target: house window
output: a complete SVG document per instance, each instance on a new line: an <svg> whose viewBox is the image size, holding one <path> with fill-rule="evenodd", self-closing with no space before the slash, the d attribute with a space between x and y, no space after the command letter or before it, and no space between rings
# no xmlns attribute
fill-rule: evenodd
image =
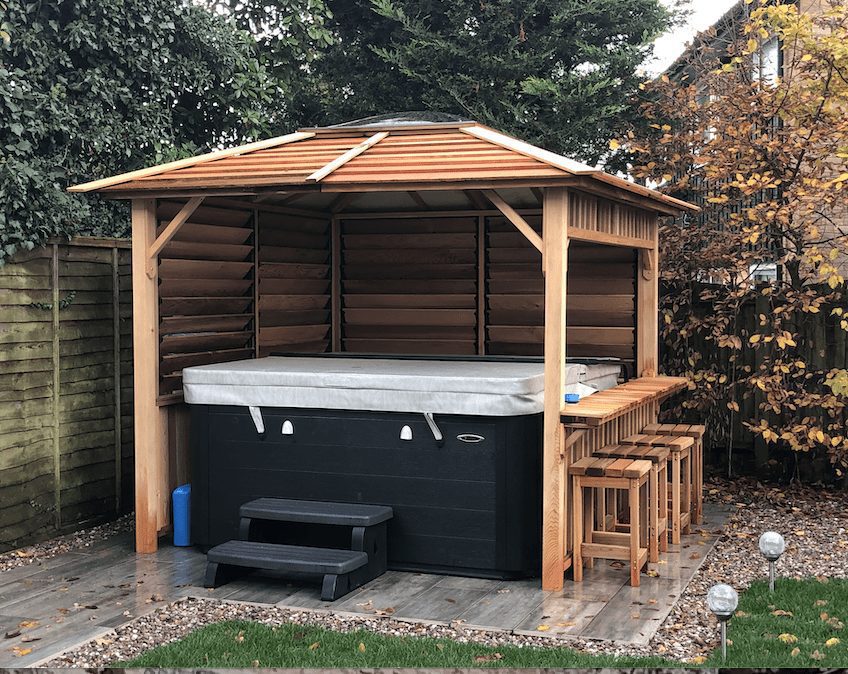
<svg viewBox="0 0 848 674"><path fill-rule="evenodd" d="M750 266L750 272L751 280L756 283L770 283L777 280L777 265L774 263L756 263L751 265Z"/></svg>
<svg viewBox="0 0 848 674"><path fill-rule="evenodd" d="M752 77L754 81L760 81L769 85L775 85L779 76L779 42L776 37L772 37L767 41L762 44L759 50L753 53L753 66Z"/></svg>

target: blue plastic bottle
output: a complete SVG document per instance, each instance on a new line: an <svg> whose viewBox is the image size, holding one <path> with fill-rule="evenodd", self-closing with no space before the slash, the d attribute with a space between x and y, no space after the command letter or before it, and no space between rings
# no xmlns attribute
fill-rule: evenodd
<svg viewBox="0 0 848 674"><path fill-rule="evenodd" d="M174 546L191 546L190 521L190 497L191 489L190 484L185 484L175 488L172 495L173 507L173 520Z"/></svg>

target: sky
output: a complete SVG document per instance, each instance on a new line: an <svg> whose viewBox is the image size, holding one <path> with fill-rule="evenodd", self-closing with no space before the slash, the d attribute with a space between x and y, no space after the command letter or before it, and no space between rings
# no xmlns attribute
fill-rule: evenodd
<svg viewBox="0 0 848 674"><path fill-rule="evenodd" d="M737 0L691 0L690 6L691 14L686 24L660 37L655 43L655 52L654 59L645 65L649 75L657 75L673 63L696 34L706 29L717 21ZM671 5L670 1L662 0L664 4Z"/></svg>

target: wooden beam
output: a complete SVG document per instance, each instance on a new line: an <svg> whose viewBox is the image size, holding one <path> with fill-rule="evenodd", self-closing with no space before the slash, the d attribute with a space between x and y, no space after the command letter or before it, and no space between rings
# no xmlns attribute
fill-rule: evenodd
<svg viewBox="0 0 848 674"><path fill-rule="evenodd" d="M544 253L544 245L542 239L536 231L508 204L493 190L484 190L483 192L492 203L525 237L538 251Z"/></svg>
<svg viewBox="0 0 848 674"><path fill-rule="evenodd" d="M480 214L477 218L477 299L476 303L477 311L477 355L485 355L486 351L486 279L486 218Z"/></svg>
<svg viewBox="0 0 848 674"><path fill-rule="evenodd" d="M413 190L408 192L411 199L415 202L417 206L423 210L428 210L429 206L418 191Z"/></svg>
<svg viewBox="0 0 848 674"><path fill-rule="evenodd" d="M593 243L597 243L605 245L653 250L653 241L634 237L628 237L570 226L568 230L569 239Z"/></svg>
<svg viewBox="0 0 848 674"><path fill-rule="evenodd" d="M463 194L464 194L471 204L473 208L480 210L488 210L488 206L485 200L481 197L479 193L473 190L463 190Z"/></svg>
<svg viewBox="0 0 848 674"><path fill-rule="evenodd" d="M158 309L157 274L155 268L152 279L145 270L149 250L155 239L157 220L155 199L133 200L132 207L133 347L134 383L135 514L136 520L136 550L141 553L151 553L157 550L159 525L167 514L167 484L162 482L162 473L167 463L167 426L166 411L157 407L158 383Z"/></svg>
<svg viewBox="0 0 848 674"><path fill-rule="evenodd" d="M330 162L307 177L307 182L318 182L336 170L364 152L382 140L389 135L389 131L382 131L371 136Z"/></svg>
<svg viewBox="0 0 848 674"><path fill-rule="evenodd" d="M83 193L97 190L142 178L158 175L165 172L189 167L223 158L275 147L313 137L315 132L297 132L240 146L212 152L194 157L179 160L155 166L137 170L98 180L74 186L68 188L69 192Z"/></svg>
<svg viewBox="0 0 848 674"><path fill-rule="evenodd" d="M153 270L157 257L166 244L170 241L193 214L204 200L203 196L191 197L174 217L152 244L147 252L148 258L145 268L148 276L152 278Z"/></svg>
<svg viewBox="0 0 848 674"><path fill-rule="evenodd" d="M563 447L564 435L560 417L563 400L565 373L566 293L569 204L569 191L562 188L548 188L544 194L543 218L545 273L545 321L544 366L545 371L542 486L542 586L544 590L560 590L563 586L566 545L566 526L568 495L567 474Z"/></svg>
<svg viewBox="0 0 848 674"><path fill-rule="evenodd" d="M338 213L346 208L362 195L358 193L343 193L338 196L332 201L328 207L328 211L332 214Z"/></svg>
<svg viewBox="0 0 848 674"><path fill-rule="evenodd" d="M655 377L658 373L659 351L659 260L658 223L655 218L653 228L653 249L639 249L638 254L638 262L636 270L636 377Z"/></svg>

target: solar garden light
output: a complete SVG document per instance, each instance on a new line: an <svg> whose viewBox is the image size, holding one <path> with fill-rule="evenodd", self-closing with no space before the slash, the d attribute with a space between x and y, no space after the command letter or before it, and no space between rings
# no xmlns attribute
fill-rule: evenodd
<svg viewBox="0 0 848 674"><path fill-rule="evenodd" d="M721 635L722 660L725 661L727 656L727 634L726 636L727 623L733 615L738 605L738 594L731 586L724 584L716 584L709 589L707 596L707 603L710 610L717 618L720 624Z"/></svg>
<svg viewBox="0 0 848 674"><path fill-rule="evenodd" d="M772 594L775 588L775 563L783 553L785 549L785 541L782 535L776 532L769 531L762 534L758 543L760 552L769 561L769 589Z"/></svg>

